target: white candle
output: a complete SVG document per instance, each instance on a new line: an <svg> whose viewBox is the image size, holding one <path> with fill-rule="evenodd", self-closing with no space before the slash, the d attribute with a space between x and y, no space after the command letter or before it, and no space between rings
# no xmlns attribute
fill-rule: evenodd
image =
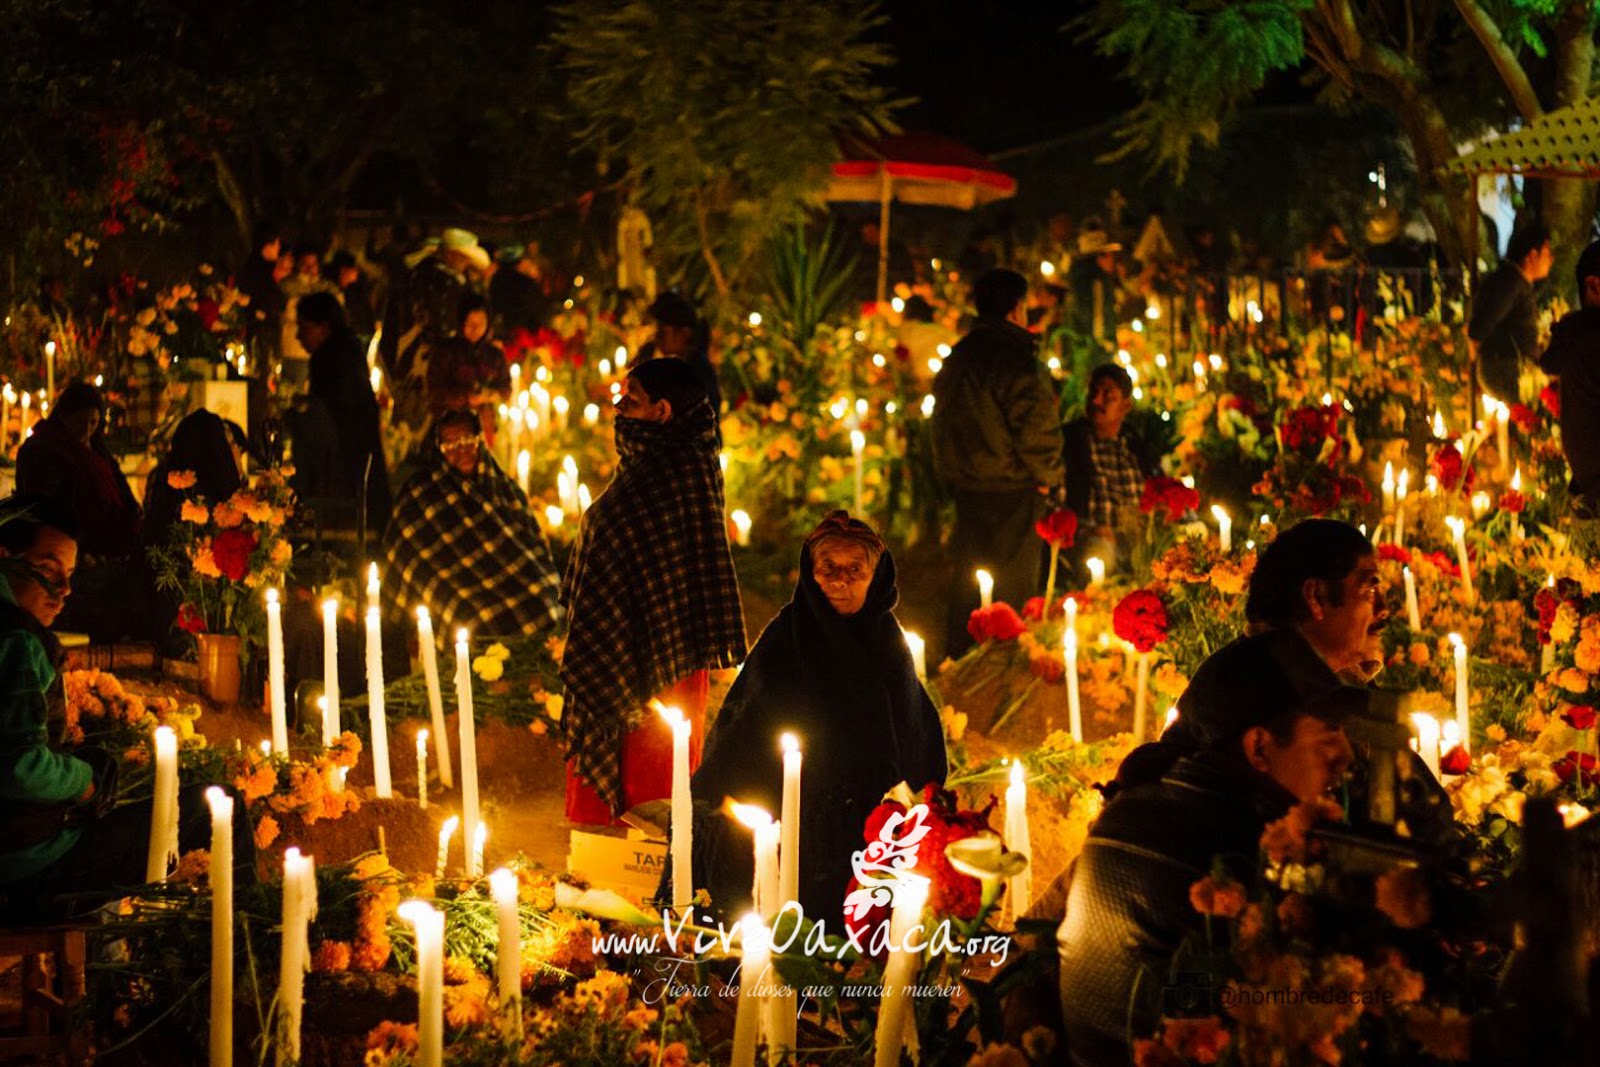
<svg viewBox="0 0 1600 1067"><path fill-rule="evenodd" d="M416 610L418 625L419 651L423 667L430 708L431 729L441 783L447 789L454 787L447 732L442 705L442 696L438 669L436 642L429 609L420 605Z"/></svg>
<svg viewBox="0 0 1600 1067"><path fill-rule="evenodd" d="M1136 744L1142 744L1146 738L1146 722L1149 657L1148 653L1139 652L1136 659L1135 692L1135 709L1133 730Z"/></svg>
<svg viewBox="0 0 1600 1067"><path fill-rule="evenodd" d="M287 720L284 689L285 681L283 637L279 596L277 589L267 589L266 596L267 637L269 668L269 699L273 750L281 755L287 756L289 752Z"/></svg>
<svg viewBox="0 0 1600 1067"><path fill-rule="evenodd" d="M1396 502L1396 482L1392 462L1386 462L1381 484L1383 513L1387 515L1393 512Z"/></svg>
<svg viewBox="0 0 1600 1067"><path fill-rule="evenodd" d="M1220 550L1225 554L1231 552L1231 543L1232 521L1228 513L1219 504L1215 504L1210 508L1219 525Z"/></svg>
<svg viewBox="0 0 1600 1067"><path fill-rule="evenodd" d="M332 745L338 738L340 723L339 703L340 699L338 667L337 636L338 601L333 597L323 602L324 648L324 695L326 701L323 718L323 743L325 747Z"/></svg>
<svg viewBox="0 0 1600 1067"><path fill-rule="evenodd" d="M1414 634L1421 631L1420 613L1414 575L1409 566L1405 566L1402 571L1403 576L1408 625Z"/></svg>
<svg viewBox="0 0 1600 1067"><path fill-rule="evenodd" d="M739 921L741 951L740 982L730 1067L753 1067L759 1035L762 999L759 993L770 966L770 938L766 927L759 913L751 912Z"/></svg>
<svg viewBox="0 0 1600 1067"><path fill-rule="evenodd" d="M1005 845L1009 851L1016 852L1031 860L1031 841L1027 813L1027 793L1025 768L1019 760L1012 764L1009 784L1006 791L1005 830ZM1020 919L1031 906L1031 863L1010 879L1009 900L1013 920Z"/></svg>
<svg viewBox="0 0 1600 1067"><path fill-rule="evenodd" d="M854 513L860 515L863 510L863 456L865 444L864 434L859 430L852 430L850 436L854 465Z"/></svg>
<svg viewBox="0 0 1600 1067"><path fill-rule="evenodd" d="M148 849L146 881L151 883L165 881L171 861L177 858L176 829L177 825L178 747L175 732L169 726L159 726L154 729L153 741L155 768L150 837Z"/></svg>
<svg viewBox="0 0 1600 1067"><path fill-rule="evenodd" d="M1524 538L1519 513L1514 511L1510 513L1511 535L1513 542L1521 542ZM1514 471L1510 484L1511 491L1520 495L1522 487L1522 482L1519 465Z"/></svg>
<svg viewBox="0 0 1600 1067"><path fill-rule="evenodd" d="M781 738L783 777L780 823L781 828L779 885L774 914L788 902L798 900L800 850L799 843L802 754L797 736L786 732Z"/></svg>
<svg viewBox="0 0 1600 1067"><path fill-rule="evenodd" d="M926 679L927 672L926 663L926 641L915 631L903 630L904 639L910 653L916 675L920 679Z"/></svg>
<svg viewBox="0 0 1600 1067"><path fill-rule="evenodd" d="M516 876L510 869L500 868L491 873L489 880L498 918L498 940L496 961L497 989L507 1035L521 1034L521 960L518 885Z"/></svg>
<svg viewBox="0 0 1600 1067"><path fill-rule="evenodd" d="M1104 585L1106 570L1104 561L1098 557L1090 557L1085 560L1085 565L1090 575L1090 589L1096 589Z"/></svg>
<svg viewBox="0 0 1600 1067"><path fill-rule="evenodd" d="M304 976L310 964L308 933L309 924L316 911L316 889L313 859L301 854L298 848L289 847L284 854L282 925L279 980L279 1031L276 1056L278 1067L288 1067L301 1061L301 1023L303 1011Z"/></svg>
<svg viewBox="0 0 1600 1067"><path fill-rule="evenodd" d="M745 511L740 509L732 512L730 518L735 530L735 544L740 547L748 547L750 543L750 537L752 522L750 515Z"/></svg>
<svg viewBox="0 0 1600 1067"><path fill-rule="evenodd" d="M554 426L557 431L565 431L568 427L569 402L565 396L557 395L551 401L554 414Z"/></svg>
<svg viewBox="0 0 1600 1067"><path fill-rule="evenodd" d="M416 961L419 990L419 1013L417 1067L443 1067L443 957L444 915L439 911L421 900L410 900L401 904L397 910L399 917L415 925Z"/></svg>
<svg viewBox="0 0 1600 1067"><path fill-rule="evenodd" d="M427 788L427 744L429 732L426 728L421 728L416 735L416 757L417 767L419 808L425 811L428 807Z"/></svg>
<svg viewBox="0 0 1600 1067"><path fill-rule="evenodd" d="M1075 742L1082 743L1083 738L1079 684L1079 637L1077 629L1077 605L1074 597L1065 599L1066 622L1063 635L1064 655L1064 674L1069 706L1069 726L1070 734Z"/></svg>
<svg viewBox="0 0 1600 1067"><path fill-rule="evenodd" d="M470 655L468 648L468 632L458 628L456 644L456 683L458 707L460 757L462 761L462 792L465 840L469 849L466 873L468 877L476 877L482 872L472 864L471 847L476 841L481 818L480 813L475 741L475 727L472 694Z"/></svg>
<svg viewBox="0 0 1600 1067"><path fill-rule="evenodd" d="M914 932L920 929L923 911L928 895L927 879L912 875L903 876L897 887L890 922L890 950L884 973L883 986L875 1036L874 1067L898 1067L904 1047L912 1003L908 987L916 981L921 954L906 947Z"/></svg>
<svg viewBox="0 0 1600 1067"><path fill-rule="evenodd" d="M1509 405L1497 399L1494 403L1494 417L1496 421L1496 435L1497 447L1501 468L1510 467L1509 422Z"/></svg>
<svg viewBox="0 0 1600 1067"><path fill-rule="evenodd" d="M524 495L528 495L530 483L531 457L527 449L521 449L516 454L516 477L518 486Z"/></svg>
<svg viewBox="0 0 1600 1067"><path fill-rule="evenodd" d="M468 873L470 878L480 876L483 870L486 842L488 835L488 828L485 822L479 820L472 841L472 847Z"/></svg>
<svg viewBox="0 0 1600 1067"><path fill-rule="evenodd" d="M579 472L575 459L569 454L563 458L561 473L562 477L557 480L562 487L562 506L568 513L580 513L581 509L577 497L577 491L579 483Z"/></svg>
<svg viewBox="0 0 1600 1067"><path fill-rule="evenodd" d="M1448 638L1453 648L1454 657L1455 706L1457 724L1460 731L1462 748L1469 747L1470 732L1469 713L1469 675L1467 649L1463 639L1459 633L1451 633Z"/></svg>
<svg viewBox="0 0 1600 1067"><path fill-rule="evenodd" d="M658 706L660 716L668 723L673 739L670 831L672 868L671 903L674 908L687 910L693 898L692 840L692 806L689 749L692 725L677 707Z"/></svg>
<svg viewBox="0 0 1600 1067"><path fill-rule="evenodd" d="M21 394L20 405L21 413L19 417L19 443L28 437L29 417L29 411L31 400L31 393L25 391Z"/></svg>
<svg viewBox="0 0 1600 1067"><path fill-rule="evenodd" d="M1463 747L1462 736L1458 723L1454 720L1447 720L1442 723L1440 732L1441 736L1439 750L1442 755L1447 755L1458 747Z"/></svg>
<svg viewBox="0 0 1600 1067"><path fill-rule="evenodd" d="M367 646L366 655L369 707L369 720L376 792L378 798L392 797L391 771L388 750L387 722L385 713L380 618L379 608L375 604L367 610L366 623Z"/></svg>
<svg viewBox="0 0 1600 1067"><path fill-rule="evenodd" d="M1409 470L1403 468L1399 474L1396 492L1395 521L1394 530L1394 544L1398 547L1404 547L1405 517L1405 502L1408 490L1409 476Z"/></svg>
<svg viewBox="0 0 1600 1067"><path fill-rule="evenodd" d="M600 413L600 409L597 404L591 403L584 406L582 418L583 424L586 428L592 428L598 425Z"/></svg>
<svg viewBox="0 0 1600 1067"><path fill-rule="evenodd" d="M1464 534L1465 526L1464 520L1454 516L1450 516L1445 519L1447 527L1451 530L1456 550L1461 583L1466 602L1469 606L1475 602L1475 592L1472 580L1470 565Z"/></svg>
<svg viewBox="0 0 1600 1067"><path fill-rule="evenodd" d="M1417 712L1410 716L1417 735L1413 745L1425 764L1437 779L1440 775L1440 724L1432 714Z"/></svg>
<svg viewBox="0 0 1600 1067"><path fill-rule="evenodd" d="M46 360L46 370L47 382L46 386L47 398L52 400L56 397L55 380L55 357L57 349L57 345L54 339L46 342L44 349Z"/></svg>
<svg viewBox="0 0 1600 1067"><path fill-rule="evenodd" d="M213 786L205 792L212 816L212 829L209 862L209 876L212 898L211 930L212 936L209 1061L212 1067L230 1067L233 1056L233 847L232 829L234 799L219 787Z"/></svg>
<svg viewBox="0 0 1600 1067"><path fill-rule="evenodd" d="M7 381L0 390L0 452L4 451L9 442L9 423L14 394L11 384Z"/></svg>
<svg viewBox="0 0 1600 1067"><path fill-rule="evenodd" d="M975 577L979 588L981 607L986 609L992 606L994 583L993 575L986 569L980 568L975 571Z"/></svg>
<svg viewBox="0 0 1600 1067"><path fill-rule="evenodd" d="M734 817L752 831L754 856L752 897L756 911L765 917L777 912L775 900L778 885L777 854L778 837L772 832L776 825L768 812L756 806L734 802L731 807Z"/></svg>
<svg viewBox="0 0 1600 1067"><path fill-rule="evenodd" d="M435 879L442 879L446 873L450 842L460 824L460 818L455 815L450 815L441 826L438 837L438 845L435 872Z"/></svg>

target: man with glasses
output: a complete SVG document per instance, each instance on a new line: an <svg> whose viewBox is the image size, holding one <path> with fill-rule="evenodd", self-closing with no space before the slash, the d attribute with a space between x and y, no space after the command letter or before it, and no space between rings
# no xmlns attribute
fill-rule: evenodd
<svg viewBox="0 0 1600 1067"><path fill-rule="evenodd" d="M548 635L557 631L565 617L558 600L560 578L547 542L531 512L525 495L485 449L476 413L454 410L439 417L420 469L401 490L383 543L389 574L399 581L398 602L409 611L424 605L443 622L441 634L465 626L476 635Z"/></svg>

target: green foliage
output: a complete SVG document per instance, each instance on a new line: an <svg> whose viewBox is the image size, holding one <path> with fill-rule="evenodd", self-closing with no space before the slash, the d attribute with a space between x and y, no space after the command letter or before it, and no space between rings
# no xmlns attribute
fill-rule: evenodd
<svg viewBox="0 0 1600 1067"><path fill-rule="evenodd" d="M1215 0L1101 0L1074 25L1095 42L1099 53L1126 61L1125 76L1135 84L1144 100L1129 115L1120 132L1125 144L1109 158L1117 158L1135 151L1149 151L1157 165L1170 165L1181 177L1194 141L1216 145L1223 121L1261 89L1270 75L1297 66L1306 54L1300 16L1314 7L1312 0L1249 0L1220 3Z"/></svg>
<svg viewBox="0 0 1600 1067"><path fill-rule="evenodd" d="M806 356L820 325L834 317L839 310L856 258L837 242L835 228L831 221L812 243L803 224L797 224L772 240L767 284L770 300L777 314L780 333L794 348L797 355Z"/></svg>
<svg viewBox="0 0 1600 1067"><path fill-rule="evenodd" d="M888 51L865 36L883 20L868 5L790 5L773 0L732 0L719 4L684 4L661 0L614 0L608 3L569 3L557 10L556 58L568 75L568 101L580 124L580 144L622 170L622 178L655 219L656 253L671 274L680 273L689 257L699 256L718 295L726 300L745 281L756 257L780 230L803 219L806 208L817 203L841 133L872 135L889 130L895 102L871 78L889 63Z"/></svg>

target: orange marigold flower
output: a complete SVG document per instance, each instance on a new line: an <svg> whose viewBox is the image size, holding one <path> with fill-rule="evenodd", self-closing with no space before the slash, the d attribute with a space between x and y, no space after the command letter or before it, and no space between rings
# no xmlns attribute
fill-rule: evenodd
<svg viewBox="0 0 1600 1067"><path fill-rule="evenodd" d="M390 958L392 947L390 940L385 933L374 939L358 941L352 950L350 964L353 969L366 972L374 972L382 969Z"/></svg>
<svg viewBox="0 0 1600 1067"><path fill-rule="evenodd" d="M487 977L474 971L470 974L465 982L455 985L446 985L444 989L444 1008L446 1021L450 1026L458 1028L481 1024L487 1021L489 1015L488 1004L490 985Z"/></svg>
<svg viewBox="0 0 1600 1067"><path fill-rule="evenodd" d="M359 737L352 732L346 730L326 749L326 756L336 766L353 768L358 761L362 748L362 743Z"/></svg>
<svg viewBox="0 0 1600 1067"><path fill-rule="evenodd" d="M1209 875L1192 884L1190 888L1190 902L1197 912L1225 919L1231 919L1237 916L1244 910L1247 900L1243 886L1233 881L1219 881Z"/></svg>
<svg viewBox="0 0 1600 1067"><path fill-rule="evenodd" d="M257 824L254 831L254 840L257 850L263 850L269 847L278 836L280 831L279 824L271 815L263 815Z"/></svg>
<svg viewBox="0 0 1600 1067"><path fill-rule="evenodd" d="M182 470L176 470L168 472L167 481L170 488L181 491L193 488L197 483L197 476L194 471Z"/></svg>
<svg viewBox="0 0 1600 1067"><path fill-rule="evenodd" d="M341 941L325 940L318 943L312 955L312 970L319 973L335 973L349 970L352 956L351 944Z"/></svg>
<svg viewBox="0 0 1600 1067"><path fill-rule="evenodd" d="M204 849L196 849L182 855L179 859L172 877L175 882L197 885L208 876L210 865L209 851Z"/></svg>
<svg viewBox="0 0 1600 1067"><path fill-rule="evenodd" d="M240 526L245 518L244 512L238 508L230 501L225 501L216 505L213 510L213 517L218 528L225 530Z"/></svg>

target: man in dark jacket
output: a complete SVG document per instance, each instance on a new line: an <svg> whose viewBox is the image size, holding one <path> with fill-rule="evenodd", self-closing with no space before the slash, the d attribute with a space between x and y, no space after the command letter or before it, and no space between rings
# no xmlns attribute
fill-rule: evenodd
<svg viewBox="0 0 1600 1067"><path fill-rule="evenodd" d="M1091 371L1085 414L1064 428L1065 491L1066 505L1076 513L1080 521L1079 556L1097 555L1109 561L1120 558L1115 541L1117 530L1130 515L1136 515L1144 481L1153 472L1127 425L1127 417L1133 410L1133 382L1126 370L1115 364L1104 364Z"/></svg>
<svg viewBox="0 0 1600 1067"><path fill-rule="evenodd" d="M1509 241L1505 260L1481 283L1475 295L1467 334L1475 349L1482 388L1507 405L1518 400L1521 363L1533 360L1537 342L1537 309L1533 285L1547 277L1554 261L1547 229L1532 224L1515 232Z"/></svg>
<svg viewBox="0 0 1600 1067"><path fill-rule="evenodd" d="M1187 973L1180 952L1187 940L1205 938L1205 920L1190 902L1190 887L1221 864L1232 878L1249 888L1255 881L1260 838L1267 824L1283 817L1294 804L1324 797L1340 784L1353 756L1342 723L1365 707L1365 694L1309 667L1307 644L1293 631L1277 631L1232 642L1201 665L1182 701L1182 716L1198 747L1161 774L1118 792L1094 826L1077 863L1059 936L1063 1025L1072 1062L1081 1066L1129 1063L1129 1040L1150 1035L1163 1013L1181 1014L1201 1006L1188 1001L1208 994L1209 975Z"/></svg>
<svg viewBox="0 0 1600 1067"><path fill-rule="evenodd" d="M1559 378L1559 422L1563 446L1572 474L1570 490L1575 508L1588 515L1600 514L1600 240L1589 245L1578 258L1577 277L1581 306L1554 326L1548 347L1540 360L1546 374Z"/></svg>
<svg viewBox="0 0 1600 1067"><path fill-rule="evenodd" d="M978 279L973 292L979 319L954 349L934 379L932 430L935 469L956 500L956 523L949 548L955 570L947 622L946 655L958 655L972 644L965 624L977 601L973 569L988 568L995 580L994 598L1018 606L1035 593L1039 583L1039 552L1033 528L1044 494L1060 486L1063 475L1059 399L1051 379L1035 355L1032 335L1024 328L1027 281L1016 272L996 268Z"/></svg>

